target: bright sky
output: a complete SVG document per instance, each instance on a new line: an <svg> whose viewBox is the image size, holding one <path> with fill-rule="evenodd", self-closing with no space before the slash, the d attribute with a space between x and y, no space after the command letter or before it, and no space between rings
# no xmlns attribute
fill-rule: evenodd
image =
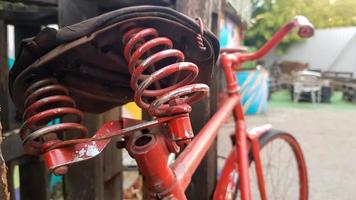
<svg viewBox="0 0 356 200"><path fill-rule="evenodd" d="M329 0L330 4L334 4L337 0Z"/></svg>
<svg viewBox="0 0 356 200"><path fill-rule="evenodd" d="M14 26L12 25L7 25L7 32L8 38L7 36L8 48L8 57L12 58L13 60L15 55L14 39Z"/></svg>

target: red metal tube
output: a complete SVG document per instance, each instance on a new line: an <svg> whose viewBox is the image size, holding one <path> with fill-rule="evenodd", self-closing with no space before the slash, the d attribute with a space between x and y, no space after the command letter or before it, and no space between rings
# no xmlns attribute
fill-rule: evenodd
<svg viewBox="0 0 356 200"><path fill-rule="evenodd" d="M274 34L272 38L263 45L260 49L255 52L249 53L240 53L242 49L241 48L229 49L221 49L222 56L224 56L234 63L232 63L233 69L237 70L243 62L248 61L256 60L263 57L275 47L289 32L295 28L299 28L298 35L302 38L308 38L314 35L314 28L307 18L303 16L296 16L296 17L284 25ZM226 67L227 65L222 64Z"/></svg>
<svg viewBox="0 0 356 200"><path fill-rule="evenodd" d="M257 51L255 52L243 54L240 54L239 59L239 61L249 61L258 59L264 56L286 36L295 26L293 22L290 22L286 24L274 34L274 36Z"/></svg>
<svg viewBox="0 0 356 200"><path fill-rule="evenodd" d="M190 183L191 177L208 150L210 146L216 137L218 129L222 126L225 119L231 112L236 104L239 100L239 95L231 95L223 104L223 105L213 116L197 135L195 139L189 144L180 156L179 156L171 167L175 173L178 181L180 182L182 188L185 190L189 183Z"/></svg>
<svg viewBox="0 0 356 200"><path fill-rule="evenodd" d="M236 159L238 163L237 169L239 173L240 185L241 195L242 199L247 200L251 199L250 185L248 165L248 156L246 128L245 125L243 109L240 99L241 99L240 95L238 92L239 87L234 73L233 72L233 65L240 65L238 58L240 54L222 54L220 61L224 70L225 75L226 79L228 92L230 97L233 96L237 96L238 101L236 102L233 114L236 122L235 126L235 135L236 149L237 155Z"/></svg>
<svg viewBox="0 0 356 200"><path fill-rule="evenodd" d="M237 168L238 163L236 161L237 156L236 151L236 149L232 149L228 156L226 160L218 182L215 189L213 199L216 200L220 200L233 199L233 196L237 186L238 173Z"/></svg>
<svg viewBox="0 0 356 200"><path fill-rule="evenodd" d="M176 118L173 119L168 122L169 126L170 134L172 140L176 142L179 146L183 146L190 143L191 139L195 137L194 136L191 124L189 115L187 113L186 116L184 116Z"/></svg>
<svg viewBox="0 0 356 200"><path fill-rule="evenodd" d="M260 149L259 138L257 137L251 140L251 142L252 149L255 165L255 169L258 181L258 185L260 194L261 196L261 200L267 200L264 178L263 174L263 170L260 155Z"/></svg>
<svg viewBox="0 0 356 200"><path fill-rule="evenodd" d="M238 87L235 75L233 72L233 64L238 62L238 54L222 54L220 58L220 63L223 68L227 85L228 94L229 93L235 93L238 91Z"/></svg>
<svg viewBox="0 0 356 200"><path fill-rule="evenodd" d="M168 157L170 152L167 146L164 138L162 134L145 134L143 135L139 135L129 140L127 148L130 154L136 161L140 171L145 178L147 188L151 196L156 197L160 199L165 197L174 197L180 200L186 199L184 192L176 178L173 171L168 165Z"/></svg>
<svg viewBox="0 0 356 200"><path fill-rule="evenodd" d="M235 137L236 145L237 157L236 159L238 163L237 169L238 167L240 185L241 197L241 199L246 200L250 200L251 198L249 170L248 157L248 149L247 142L246 127L244 119L243 109L241 104L240 102L235 106L234 115L236 119ZM239 94L236 96L240 96Z"/></svg>
<svg viewBox="0 0 356 200"><path fill-rule="evenodd" d="M247 140L245 123L244 118L243 108L240 101L240 95L238 92L239 87L234 73L233 72L233 65L239 65L238 59L240 54L222 54L220 61L224 70L225 75L226 79L228 92L230 97L233 95L238 97L238 101L235 105L234 112L235 122L236 120L235 129L235 136L237 157L235 159L238 161L237 170L239 172L240 186L241 195L242 199L247 200L251 198L248 164Z"/></svg>
<svg viewBox="0 0 356 200"><path fill-rule="evenodd" d="M298 33L300 37L305 38L311 37L314 33L313 25L308 21L308 19L303 16L296 16L295 18L281 27L273 36L270 40L266 43L257 51L252 53L240 54L239 59L239 61L243 62L244 61L249 61L258 59L264 56L265 55L275 46L293 29L298 27L299 29Z"/></svg>

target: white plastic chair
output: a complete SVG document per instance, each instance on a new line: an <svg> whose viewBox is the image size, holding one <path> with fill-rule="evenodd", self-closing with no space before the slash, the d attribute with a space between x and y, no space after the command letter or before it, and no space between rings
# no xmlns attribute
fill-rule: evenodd
<svg viewBox="0 0 356 200"><path fill-rule="evenodd" d="M301 71L296 74L293 84L294 96L294 103L298 103L301 97L302 93L310 93L311 97L312 103L317 103L321 101L321 87L322 89L321 81L321 77L320 73L308 71Z"/></svg>

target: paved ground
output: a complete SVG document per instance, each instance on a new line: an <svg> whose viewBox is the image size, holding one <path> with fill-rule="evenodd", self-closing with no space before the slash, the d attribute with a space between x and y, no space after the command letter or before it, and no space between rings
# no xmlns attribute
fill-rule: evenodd
<svg viewBox="0 0 356 200"><path fill-rule="evenodd" d="M356 199L356 106L345 109L334 109L330 108L322 109L319 107L298 108L270 106L266 114L247 117L248 127L252 127L266 123L272 123L275 129L287 130L295 135L304 150L308 167L310 188L310 200L347 200ZM228 135L233 129L232 124L227 124L222 130L219 136L219 155L226 155L229 151L229 145L224 145L229 142Z"/></svg>

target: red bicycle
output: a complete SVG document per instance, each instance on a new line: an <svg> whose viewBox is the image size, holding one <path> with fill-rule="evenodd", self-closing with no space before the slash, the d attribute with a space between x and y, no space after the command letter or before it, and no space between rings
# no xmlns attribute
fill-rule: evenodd
<svg viewBox="0 0 356 200"><path fill-rule="evenodd" d="M216 137L219 129L229 115L233 114L235 121L235 129L233 137L233 148L227 159L216 187L213 199L238 199L249 200L256 195L264 199L308 199L308 183L307 172L302 150L293 136L285 132L273 130L269 124L247 131L238 86L234 72L244 62L258 59L263 56L282 40L284 36L294 28L299 28L298 35L304 38L313 36L313 26L305 17L297 16L285 25L260 49L253 53L243 53L241 49L221 49L219 62L225 73L228 98L195 137L194 137L189 114L192 109L190 105L207 95L210 87L201 83L192 83L198 75L199 69L193 62L186 62L183 52L189 53L189 59L204 63L208 57L214 54L213 36L203 31L201 21L197 23L170 9L150 6L119 10L115 17L121 19L102 28L101 23L109 21L93 19L84 25L94 21L100 29L94 32L83 34L64 45L60 45L44 54L38 59L33 59L24 70L25 61L18 58L10 77L10 90L15 103L24 114L25 122L20 132L25 151L30 154L43 154L48 168L57 174L65 174L70 164L86 160L100 154L112 138L116 137L119 147L125 148L136 161L140 172L143 176L149 194L152 199L187 199L184 192L190 182L191 177ZM100 49L106 55L110 52L121 52L131 75L129 84L134 92L133 98L137 105L146 110L155 118L150 121L139 121L124 119L108 122L101 127L93 137L85 138L87 129L79 123L84 114L76 108L73 98L81 100L85 97L108 103L108 107L112 106L116 96L105 96L103 91L89 95L96 85L88 87L66 76L78 68L78 60L66 60L76 47L86 52L93 48ZM103 105L99 104L95 108L80 103L82 110L94 110ZM60 135L69 130L76 133L69 139ZM86 64L78 76L92 72ZM178 154L177 158L170 164L168 158L170 154ZM61 119L59 124L47 124L57 118ZM171 30L176 30L174 38L169 38L164 35L172 35ZM203 53L194 57L197 48ZM184 45L177 43L177 37L182 39ZM69 28L72 32L81 25ZM118 44L119 48L113 48L112 43ZM91 59L86 54L81 59ZM113 83L109 86L114 89L117 85ZM63 118L70 116L70 123ZM59 31L59 35L70 37ZM112 59L104 62L109 65ZM108 77L113 78L108 74L101 74ZM36 48L41 45L33 46L28 48ZM100 77L93 80L93 85ZM73 82L81 89L75 88Z"/></svg>

